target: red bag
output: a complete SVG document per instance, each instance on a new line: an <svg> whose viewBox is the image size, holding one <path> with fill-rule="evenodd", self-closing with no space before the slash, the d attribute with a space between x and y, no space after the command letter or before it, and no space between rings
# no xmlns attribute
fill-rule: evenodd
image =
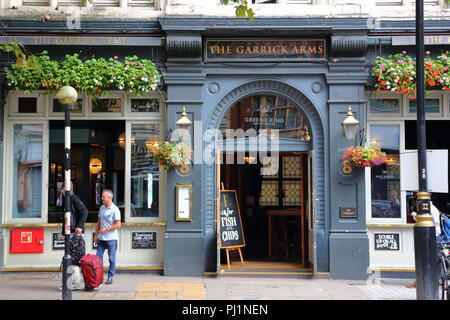
<svg viewBox="0 0 450 320"><path fill-rule="evenodd" d="M91 254L87 254L80 260L85 284L85 288L88 290L90 289L94 289L100 286L103 282L103 264L101 258L95 255Z"/></svg>

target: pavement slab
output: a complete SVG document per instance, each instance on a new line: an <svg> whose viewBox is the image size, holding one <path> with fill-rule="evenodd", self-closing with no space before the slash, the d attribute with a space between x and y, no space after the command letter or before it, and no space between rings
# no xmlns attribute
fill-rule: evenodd
<svg viewBox="0 0 450 320"><path fill-rule="evenodd" d="M416 292L414 288L406 288L402 282L395 282L372 284L365 281L355 280L338 280L318 278L279 277L269 278L228 276L214 277L209 276L201 277L167 277L153 273L133 273L119 272L115 275L113 285L102 285L98 290L88 292L83 290L72 292L73 300L234 300L401 300L416 300ZM56 289L61 285L61 272L22 272L16 273L3 271L0 275L0 300L62 300L62 293Z"/></svg>

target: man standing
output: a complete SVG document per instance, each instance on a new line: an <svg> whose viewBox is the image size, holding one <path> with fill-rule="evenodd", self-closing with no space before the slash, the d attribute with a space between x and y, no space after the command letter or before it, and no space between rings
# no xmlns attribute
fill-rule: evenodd
<svg viewBox="0 0 450 320"><path fill-rule="evenodd" d="M98 221L96 227L96 233L94 240L97 244L97 248L96 255L100 257L103 262L103 255L105 250L108 249L109 263L110 263L107 281L104 284L112 284L116 266L116 254L118 238L118 234L117 229L121 228L121 214L119 209L113 202L113 193L110 189L105 189L102 194L102 200L103 204L99 210Z"/></svg>
<svg viewBox="0 0 450 320"><path fill-rule="evenodd" d="M88 215L88 211L86 207L77 195L73 191L73 184L74 183L70 182L71 186L70 197L70 205L71 219L70 217L71 225L71 234L75 233L81 235L84 231L85 227L84 225L87 219ZM63 186L60 191L60 196L56 204L63 207L64 201L65 191L65 187ZM62 234L65 235L64 228L64 224L63 222L62 230Z"/></svg>

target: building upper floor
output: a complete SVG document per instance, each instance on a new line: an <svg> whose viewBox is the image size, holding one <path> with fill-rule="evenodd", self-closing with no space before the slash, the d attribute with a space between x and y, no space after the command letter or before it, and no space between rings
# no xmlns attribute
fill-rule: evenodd
<svg viewBox="0 0 450 320"><path fill-rule="evenodd" d="M162 16L194 16L217 17L235 17L235 3L231 2L227 5L222 4L222 0L0 0L0 16L12 18L37 17L49 20L57 20L72 15L76 19L100 19L104 18L113 19L132 19L155 18ZM336 18L340 17L365 18L370 17L382 20L395 18L409 20L415 17L415 0L249 0L249 5L255 13L255 17L309 17ZM443 0L424 0L425 6L425 18L430 19L450 19L450 5Z"/></svg>

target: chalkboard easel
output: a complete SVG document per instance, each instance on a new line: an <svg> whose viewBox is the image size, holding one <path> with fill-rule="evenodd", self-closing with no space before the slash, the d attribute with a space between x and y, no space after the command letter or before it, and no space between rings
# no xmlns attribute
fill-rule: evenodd
<svg viewBox="0 0 450 320"><path fill-rule="evenodd" d="M220 199L219 203L220 207L218 217L218 224L219 247L226 250L228 270L230 270L230 259L229 252L238 250L242 264L243 266L245 266L241 250L241 247L245 247L245 242L243 234L242 225L237 197L235 190L224 190L222 183L222 188L220 191Z"/></svg>

